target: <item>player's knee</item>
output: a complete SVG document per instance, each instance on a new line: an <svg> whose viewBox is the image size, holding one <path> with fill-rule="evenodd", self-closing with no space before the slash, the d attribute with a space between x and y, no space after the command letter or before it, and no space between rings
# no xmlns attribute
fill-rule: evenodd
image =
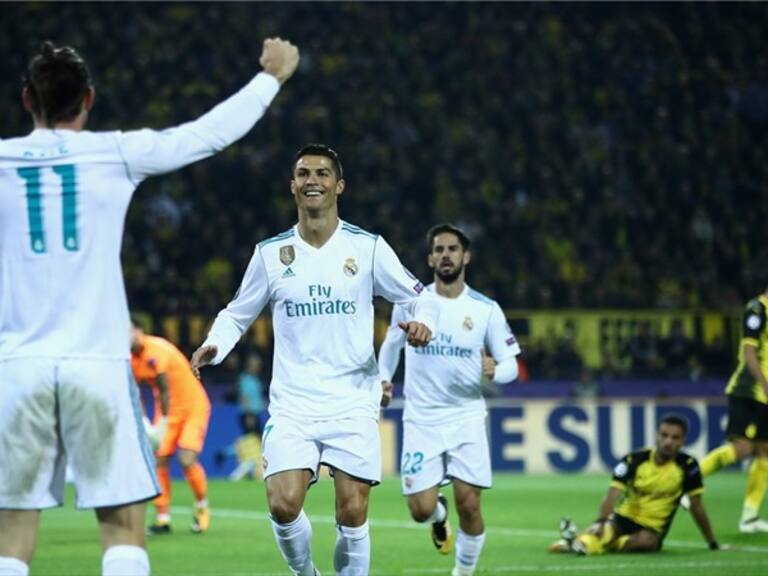
<svg viewBox="0 0 768 576"><path fill-rule="evenodd" d="M736 439L733 443L734 449L739 460L743 460L752 454L753 450L753 445L751 441L745 439Z"/></svg>
<svg viewBox="0 0 768 576"><path fill-rule="evenodd" d="M337 502L336 513L336 522L344 526L358 526L364 523L367 517L367 499L353 497L345 499L343 502Z"/></svg>
<svg viewBox="0 0 768 576"><path fill-rule="evenodd" d="M482 519L479 501L473 499L468 501L457 503L457 511L462 525L476 523Z"/></svg>
<svg viewBox="0 0 768 576"><path fill-rule="evenodd" d="M292 522L297 519L301 511L301 507L289 502L283 501L270 503L270 515L274 521L280 524L284 524Z"/></svg>
<svg viewBox="0 0 768 576"><path fill-rule="evenodd" d="M197 455L195 452L187 450L183 450L178 453L179 462L183 468L187 468L193 466L197 461Z"/></svg>
<svg viewBox="0 0 768 576"><path fill-rule="evenodd" d="M408 499L408 507L413 520L420 523L427 521L432 516L436 503L429 503L419 499Z"/></svg>
<svg viewBox="0 0 768 576"><path fill-rule="evenodd" d="M652 552L657 551L659 546L659 536L653 533L646 531L642 531L636 534L636 547L637 551Z"/></svg>
<svg viewBox="0 0 768 576"><path fill-rule="evenodd" d="M273 520L281 524L292 522L298 517L302 509L302 500L301 496L297 491L295 494L290 491L270 495L269 500L269 504L270 514Z"/></svg>

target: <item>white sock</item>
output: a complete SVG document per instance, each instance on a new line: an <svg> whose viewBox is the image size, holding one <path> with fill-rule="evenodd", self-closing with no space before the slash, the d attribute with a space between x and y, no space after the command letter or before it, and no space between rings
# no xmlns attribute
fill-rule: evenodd
<svg viewBox="0 0 768 576"><path fill-rule="evenodd" d="M459 529L457 535L455 546L456 553L454 574L461 576L470 575L473 573L476 566L485 541L485 533L475 536L468 535Z"/></svg>
<svg viewBox="0 0 768 576"><path fill-rule="evenodd" d="M370 561L370 545L369 526L367 521L362 525L358 527L337 526L337 537L334 555L334 566L337 576L368 576Z"/></svg>
<svg viewBox="0 0 768 576"><path fill-rule="evenodd" d="M123 545L117 545L107 549L103 556L102 563L102 576L149 576L150 572L150 562L147 553L145 549L137 546Z"/></svg>
<svg viewBox="0 0 768 576"><path fill-rule="evenodd" d="M311 551L312 528L303 508L298 517L292 522L285 524L280 524L272 520L271 522L276 541L283 557L292 571L297 576L314 576L314 568Z"/></svg>
<svg viewBox="0 0 768 576"><path fill-rule="evenodd" d="M447 511L445 507L439 500L431 516L423 522L426 523L440 522L444 521L447 515Z"/></svg>
<svg viewBox="0 0 768 576"><path fill-rule="evenodd" d="M28 565L19 559L8 557L0 557L0 576L28 576L29 570Z"/></svg>

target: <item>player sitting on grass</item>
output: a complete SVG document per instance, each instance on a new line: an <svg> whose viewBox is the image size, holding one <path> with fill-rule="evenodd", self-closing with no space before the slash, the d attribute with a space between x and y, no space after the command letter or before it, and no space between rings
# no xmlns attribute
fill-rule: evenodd
<svg viewBox="0 0 768 576"><path fill-rule="evenodd" d="M597 555L609 552L658 552L670 527L682 495L687 494L690 498L692 515L711 550L719 549L701 498L703 487L701 474L696 459L682 451L688 427L685 421L675 415L666 415L661 419L656 438L656 446L628 454L614 467L613 480L606 496L599 507L598 517L586 531L580 533L569 519L563 519L560 526L561 538L549 546L550 552L574 552L580 555Z"/></svg>

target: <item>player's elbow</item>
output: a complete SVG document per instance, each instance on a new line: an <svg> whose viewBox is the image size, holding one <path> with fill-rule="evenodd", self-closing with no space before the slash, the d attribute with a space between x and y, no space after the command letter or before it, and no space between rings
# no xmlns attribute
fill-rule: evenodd
<svg viewBox="0 0 768 576"><path fill-rule="evenodd" d="M512 357L496 365L495 372L493 380L498 384L506 384L515 380L519 374L519 368L516 356Z"/></svg>

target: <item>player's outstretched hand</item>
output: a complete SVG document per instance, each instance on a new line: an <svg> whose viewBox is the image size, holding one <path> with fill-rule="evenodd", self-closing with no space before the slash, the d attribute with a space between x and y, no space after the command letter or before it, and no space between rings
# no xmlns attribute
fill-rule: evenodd
<svg viewBox="0 0 768 576"><path fill-rule="evenodd" d="M288 41L278 38L269 38L264 40L262 53L259 61L265 72L275 77L281 85L293 75L299 63L299 49Z"/></svg>
<svg viewBox="0 0 768 576"><path fill-rule="evenodd" d="M403 322L398 322L399 327L406 332L406 340L409 345L417 347L424 347L431 341L432 335L431 331L425 324L415 321L411 321L407 323Z"/></svg>
<svg viewBox="0 0 768 576"><path fill-rule="evenodd" d="M217 347L212 345L204 345L197 349L193 354L191 360L191 365L194 375L200 380L200 368L210 363L216 355L218 351Z"/></svg>
<svg viewBox="0 0 768 576"><path fill-rule="evenodd" d="M380 403L381 407L387 407L391 403L393 396L393 384L389 381L384 380L381 382L382 388L382 394Z"/></svg>
<svg viewBox="0 0 768 576"><path fill-rule="evenodd" d="M484 348L481 351L482 375L486 377L491 380L493 380L495 373L496 362L494 358L488 355Z"/></svg>

